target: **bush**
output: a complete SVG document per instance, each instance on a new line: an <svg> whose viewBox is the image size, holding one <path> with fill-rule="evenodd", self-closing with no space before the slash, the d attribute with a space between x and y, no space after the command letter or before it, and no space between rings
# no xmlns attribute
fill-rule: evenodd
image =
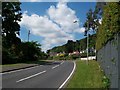
<svg viewBox="0 0 120 90"><path fill-rule="evenodd" d="M2 51L2 64L6 64L17 63L19 61L18 56L16 56L13 52L12 54L11 50L3 48Z"/></svg>

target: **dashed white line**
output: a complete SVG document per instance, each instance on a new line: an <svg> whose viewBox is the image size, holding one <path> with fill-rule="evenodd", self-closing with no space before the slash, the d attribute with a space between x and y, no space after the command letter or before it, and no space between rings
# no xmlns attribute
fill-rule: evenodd
<svg viewBox="0 0 120 90"><path fill-rule="evenodd" d="M75 61L74 63L74 67L72 71L69 76L58 89L59 90L63 87L70 78L74 72L76 67Z"/></svg>
<svg viewBox="0 0 120 90"><path fill-rule="evenodd" d="M61 62L61 64L65 63L63 62L65 61Z"/></svg>
<svg viewBox="0 0 120 90"><path fill-rule="evenodd" d="M51 68L53 69L59 66L60 65L57 65L53 67Z"/></svg>
<svg viewBox="0 0 120 90"><path fill-rule="evenodd" d="M31 78L44 73L47 71L43 71L41 72L40 72L36 74L30 76L19 80L15 82L17 82L17 83Z"/></svg>

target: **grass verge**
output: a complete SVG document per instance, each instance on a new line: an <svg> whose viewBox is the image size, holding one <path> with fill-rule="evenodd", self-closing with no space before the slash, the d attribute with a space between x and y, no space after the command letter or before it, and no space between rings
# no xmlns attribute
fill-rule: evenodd
<svg viewBox="0 0 120 90"><path fill-rule="evenodd" d="M4 72L8 71L15 70L23 68L32 67L38 65L43 65L50 64L54 61L46 60L40 60L36 61L29 61L28 63L28 61L24 63L8 64L0 65L0 72Z"/></svg>
<svg viewBox="0 0 120 90"><path fill-rule="evenodd" d="M104 75L101 71L99 67L99 64L95 61L93 60L89 61L89 63L87 66L86 61L82 61L78 60L80 61L76 61L76 70L74 74L69 83L68 83L66 88L103 88L104 87L103 80L102 82Z"/></svg>

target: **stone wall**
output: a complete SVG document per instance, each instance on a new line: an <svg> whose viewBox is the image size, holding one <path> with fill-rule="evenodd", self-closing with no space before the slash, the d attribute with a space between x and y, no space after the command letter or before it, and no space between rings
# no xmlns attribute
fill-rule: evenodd
<svg viewBox="0 0 120 90"><path fill-rule="evenodd" d="M104 71L106 75L110 80L111 84L110 88L118 88L118 86L120 90L120 74L119 70L120 64L119 66L120 62L120 34L118 34L113 38L115 39L113 39L108 42L107 43L103 48L102 46L102 50L101 48L97 53L97 61L99 62L101 67Z"/></svg>

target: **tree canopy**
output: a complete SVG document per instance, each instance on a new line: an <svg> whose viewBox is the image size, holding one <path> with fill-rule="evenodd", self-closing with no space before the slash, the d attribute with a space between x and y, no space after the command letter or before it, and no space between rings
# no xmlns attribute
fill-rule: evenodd
<svg viewBox="0 0 120 90"><path fill-rule="evenodd" d="M7 46L11 47L12 44L16 44L16 43L20 42L20 39L15 35L20 35L19 30L20 32L20 24L19 26L18 21L20 21L22 17L21 9L20 6L20 2L3 2L2 5L2 30L3 44L4 47L9 47Z"/></svg>
<svg viewBox="0 0 120 90"><path fill-rule="evenodd" d="M87 42L86 38L82 38L84 39L74 41L70 40L67 40L69 41L65 44L64 45L55 47L47 51L47 53L53 52L60 53L60 52L71 53L74 51L79 51L86 50L87 45L86 44L86 40ZM90 37L89 40L90 44L89 45L90 49L91 47L95 48L96 34L92 34L94 35L88 36Z"/></svg>

